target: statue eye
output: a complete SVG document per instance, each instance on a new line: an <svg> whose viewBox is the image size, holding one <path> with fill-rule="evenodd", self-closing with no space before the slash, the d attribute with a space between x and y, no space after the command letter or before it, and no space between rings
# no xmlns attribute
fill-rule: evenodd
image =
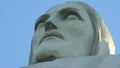
<svg viewBox="0 0 120 68"><path fill-rule="evenodd" d="M44 24L45 22L50 16L49 14L45 14L43 15L39 18L38 19L35 25L35 30L36 30L38 26Z"/></svg>
<svg viewBox="0 0 120 68"><path fill-rule="evenodd" d="M66 13L63 17L63 19L69 20L73 20L78 19L82 21L83 21L83 18L76 12L74 11L73 11Z"/></svg>
<svg viewBox="0 0 120 68"><path fill-rule="evenodd" d="M73 15L68 15L70 16L67 16L66 20L74 20L79 19L77 16Z"/></svg>

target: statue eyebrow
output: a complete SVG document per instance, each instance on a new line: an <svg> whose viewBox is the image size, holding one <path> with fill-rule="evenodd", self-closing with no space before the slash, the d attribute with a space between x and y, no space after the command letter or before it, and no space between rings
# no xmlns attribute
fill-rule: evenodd
<svg viewBox="0 0 120 68"><path fill-rule="evenodd" d="M73 8L69 8L71 7L67 8L63 8L63 9L59 11L59 14L62 19L66 19L69 15L74 15L78 17L80 21L81 19L83 22L83 19L79 14L77 11L77 9Z"/></svg>
<svg viewBox="0 0 120 68"><path fill-rule="evenodd" d="M38 25L41 23L43 23L51 16L49 14L45 14L41 16L36 20L35 29L36 30Z"/></svg>

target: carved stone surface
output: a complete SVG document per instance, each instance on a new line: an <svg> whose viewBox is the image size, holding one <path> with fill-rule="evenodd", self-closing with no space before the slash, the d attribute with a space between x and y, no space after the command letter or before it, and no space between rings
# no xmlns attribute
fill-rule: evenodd
<svg viewBox="0 0 120 68"><path fill-rule="evenodd" d="M120 56L115 55L115 51L114 43L111 36L109 31L105 25L105 24L103 21L94 9L85 3L76 1L72 1L62 4L58 5L49 10L44 14L37 19L35 26L35 32L32 40L30 56L29 61L29 65L25 67L21 67L24 68L120 68ZM112 55L113 55L115 56L109 56Z"/></svg>
<svg viewBox="0 0 120 68"><path fill-rule="evenodd" d="M120 55L116 55L112 56L107 55L105 56L89 56L77 58L71 58L63 59L65 58L61 59L58 59L53 61L40 63L27 66L23 67L20 68L120 68Z"/></svg>
<svg viewBox="0 0 120 68"><path fill-rule="evenodd" d="M85 56L102 55L110 55L115 53L115 49L113 41L111 36L108 30L103 21L94 9L85 3L81 2L73 1L71 2L67 2L63 4L58 5L49 10L44 14L37 19L35 26L35 32L32 40L30 58L29 63L30 65L33 64L41 62L44 62L56 59L65 58L72 58Z"/></svg>

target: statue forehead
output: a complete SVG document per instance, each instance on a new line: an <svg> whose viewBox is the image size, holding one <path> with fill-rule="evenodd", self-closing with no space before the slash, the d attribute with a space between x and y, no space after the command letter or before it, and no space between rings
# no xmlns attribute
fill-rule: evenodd
<svg viewBox="0 0 120 68"><path fill-rule="evenodd" d="M57 15L57 17L59 13L60 15L61 10L64 15L64 10L67 11L76 11L79 15L80 13L80 17L81 16L86 20L84 21L88 21L89 23L90 20L87 12L83 5L79 4L81 3L73 2L67 2L63 4L59 4L55 6L50 9L44 14L42 16L43 16L47 14L49 17L53 17ZM41 17L40 15L40 17L35 21L38 21Z"/></svg>
<svg viewBox="0 0 120 68"><path fill-rule="evenodd" d="M45 13L52 14L56 13L65 8L73 8L84 11L85 10L80 4L69 2L66 3L57 5L48 10L48 11Z"/></svg>

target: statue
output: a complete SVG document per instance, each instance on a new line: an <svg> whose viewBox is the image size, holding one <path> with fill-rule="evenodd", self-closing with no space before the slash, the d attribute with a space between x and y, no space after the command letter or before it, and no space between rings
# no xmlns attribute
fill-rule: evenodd
<svg viewBox="0 0 120 68"><path fill-rule="evenodd" d="M94 9L85 3L76 1L71 1L66 3L58 5L50 9L36 20L35 28L35 32L33 37L31 45L31 49L29 61L29 66L23 67L21 68L120 68L120 60L119 62L120 56L118 55L114 55L115 53L115 49L113 41L111 36L108 30L100 16L97 13Z"/></svg>
<svg viewBox="0 0 120 68"><path fill-rule="evenodd" d="M111 36L108 30L100 16L97 13L94 9L85 3L81 2L75 2L71 1L73 2L66 2L68 3L58 5L49 10L44 14L37 19L35 26L35 32L32 40L31 47L31 51L29 61L30 66L32 64L40 63L44 62L51 61L62 58L74 58L86 56L106 55L112 55L115 53L115 49L113 41Z"/></svg>

